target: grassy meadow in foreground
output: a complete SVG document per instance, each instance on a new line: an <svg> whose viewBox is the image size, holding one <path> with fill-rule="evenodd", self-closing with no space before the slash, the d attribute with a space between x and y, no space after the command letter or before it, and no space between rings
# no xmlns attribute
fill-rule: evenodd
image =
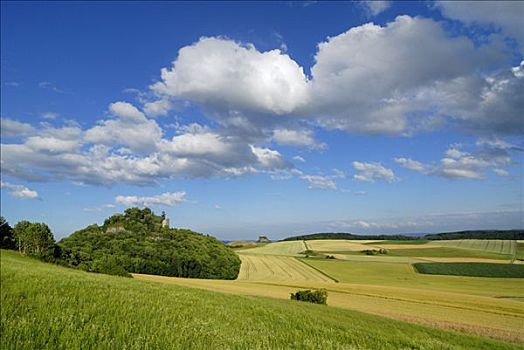
<svg viewBox="0 0 524 350"><path fill-rule="evenodd" d="M1 313L1 348L6 349L68 349L73 348L154 349L158 348L181 349L265 349L269 348L312 349L515 349L518 345L419 326L360 313L323 306L282 300L236 296L117 277L95 274L53 266L20 256L14 252L1 251L2 308Z"/></svg>

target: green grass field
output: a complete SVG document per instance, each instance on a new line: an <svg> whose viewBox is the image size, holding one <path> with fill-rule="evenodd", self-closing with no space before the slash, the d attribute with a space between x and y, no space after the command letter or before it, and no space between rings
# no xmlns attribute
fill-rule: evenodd
<svg viewBox="0 0 524 350"><path fill-rule="evenodd" d="M475 250L509 255L514 253L515 249L516 241L512 240L488 240L468 239L463 240L451 240L433 241L428 244L439 246L455 248Z"/></svg>
<svg viewBox="0 0 524 350"><path fill-rule="evenodd" d="M519 349L519 345L425 327L356 312L318 305L290 301L230 295L157 283L146 282L111 276L92 274L42 263L11 252L1 251L1 293L2 301L0 331L2 335L0 341L1 349L200 349L286 349Z"/></svg>
<svg viewBox="0 0 524 350"><path fill-rule="evenodd" d="M478 263L417 263L413 265L419 273L429 274L444 275L471 276L478 277L490 277L513 278L524 278L524 265L506 264Z"/></svg>

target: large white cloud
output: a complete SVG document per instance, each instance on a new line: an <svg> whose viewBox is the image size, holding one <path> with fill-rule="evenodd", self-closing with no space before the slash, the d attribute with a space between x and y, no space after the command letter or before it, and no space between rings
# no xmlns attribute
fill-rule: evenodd
<svg viewBox="0 0 524 350"><path fill-rule="evenodd" d="M522 82L518 77L520 70L511 74L511 49L495 35L480 45L467 37L448 33L442 24L431 19L406 16L400 16L383 26L370 23L352 28L346 32L329 38L319 44L310 78L306 77L302 69L292 58L278 50L260 52L253 45L240 43L224 38L202 38L192 45L181 48L172 67L162 69L161 80L150 87L160 98L156 103L161 104L160 113L167 113L167 98L185 99L203 106L206 114L237 134L260 135L263 129L272 130L275 141L282 143L307 146L311 143L300 124L288 120L305 117L324 127L356 132L379 134L411 134L421 130L434 128L446 121L459 121L458 126L470 130L513 134L520 117Z"/></svg>
<svg viewBox="0 0 524 350"><path fill-rule="evenodd" d="M155 92L169 96L182 97L201 103L211 108L217 108L221 110L237 109L254 112L268 112L278 114L290 113L296 109L297 105L304 103L307 92L307 79L301 67L287 55L278 50L259 52L253 45L242 45L233 41L222 38L208 38L204 37L194 44L180 49L177 59L173 63L173 67L169 69L162 69L162 80L151 87Z"/></svg>
<svg viewBox="0 0 524 350"><path fill-rule="evenodd" d="M487 70L495 64L499 64L504 57L489 46L476 48L471 40L465 37L450 37L436 21L418 17L400 16L385 26L375 25L371 23L359 26L319 44L318 51L315 57L317 63L312 67L311 94L315 97L312 104L313 113L320 116L320 123L327 127L372 133L398 134L407 132L425 122L425 118L432 115L432 110L446 102L437 100L421 103L417 98L417 93L420 89L429 88L440 82L446 82L457 78L474 74L479 70Z"/></svg>

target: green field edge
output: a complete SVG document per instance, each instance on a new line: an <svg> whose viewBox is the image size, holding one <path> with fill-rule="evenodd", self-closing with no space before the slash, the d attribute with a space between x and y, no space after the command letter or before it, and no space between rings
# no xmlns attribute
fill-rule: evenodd
<svg viewBox="0 0 524 350"><path fill-rule="evenodd" d="M332 280L336 283L337 283L341 282L337 279L331 276L325 272L316 267L309 264L305 261L307 259L305 258L299 258L295 257L294 259L304 264L320 273L328 278Z"/></svg>

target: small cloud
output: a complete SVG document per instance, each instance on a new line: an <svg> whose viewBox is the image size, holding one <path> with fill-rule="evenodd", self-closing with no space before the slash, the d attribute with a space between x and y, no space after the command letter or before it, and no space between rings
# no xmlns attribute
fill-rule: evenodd
<svg viewBox="0 0 524 350"><path fill-rule="evenodd" d="M504 177L508 177L510 176L509 172L503 169L498 168L494 168L496 169L493 169L493 171L496 175Z"/></svg>
<svg viewBox="0 0 524 350"><path fill-rule="evenodd" d="M215 203L214 208L218 210L222 209L222 207L220 205L216 204Z"/></svg>
<svg viewBox="0 0 524 350"><path fill-rule="evenodd" d="M309 188L312 189L324 189L337 190L337 186L335 182L331 178L327 176L313 175L304 175L300 177L300 178L309 182Z"/></svg>
<svg viewBox="0 0 524 350"><path fill-rule="evenodd" d="M52 112L46 112L41 115L41 116L43 119L52 120L54 120L60 116L58 113Z"/></svg>
<svg viewBox="0 0 524 350"><path fill-rule="evenodd" d="M307 162L306 161L304 158L298 155L296 156L295 157L294 155L293 160L303 163Z"/></svg>
<svg viewBox="0 0 524 350"><path fill-rule="evenodd" d="M352 163L353 167L358 173L353 176L354 179L358 181L373 182L379 180L383 180L387 182L394 182L398 180L393 171L385 167L381 163L369 162L364 162L354 161Z"/></svg>
<svg viewBox="0 0 524 350"><path fill-rule="evenodd" d="M39 196L37 191L31 190L25 186L13 184L6 182L0 182L0 188L4 188L8 190L10 194L14 197L22 199L37 199Z"/></svg>
<svg viewBox="0 0 524 350"><path fill-rule="evenodd" d="M178 204L186 201L185 197L186 193L184 192L167 192L158 195L152 196L122 196L120 195L115 198L115 202L127 206L146 206L155 205L174 206Z"/></svg>
<svg viewBox="0 0 524 350"><path fill-rule="evenodd" d="M394 161L398 164L407 169L419 172L424 173L427 171L426 166L420 162L409 158L394 158Z"/></svg>
<svg viewBox="0 0 524 350"><path fill-rule="evenodd" d="M47 81L43 81L39 83L38 86L43 89L48 89L55 92L60 93L64 93L66 92L62 90L57 87L52 83Z"/></svg>
<svg viewBox="0 0 524 350"><path fill-rule="evenodd" d="M21 84L19 82L11 81L10 82L6 82L5 81L4 86L13 87L19 87Z"/></svg>
<svg viewBox="0 0 524 350"><path fill-rule="evenodd" d="M364 9L366 13L369 17L376 16L381 13L388 9L391 5L391 1L385 1L374 0L370 1L360 1L360 4Z"/></svg>
<svg viewBox="0 0 524 350"><path fill-rule="evenodd" d="M365 191L356 191L352 193L356 196L366 196L367 194L367 192Z"/></svg>
<svg viewBox="0 0 524 350"><path fill-rule="evenodd" d="M334 173L333 177L336 178L346 178L346 175L344 171L334 168L333 170L332 168L333 175Z"/></svg>

